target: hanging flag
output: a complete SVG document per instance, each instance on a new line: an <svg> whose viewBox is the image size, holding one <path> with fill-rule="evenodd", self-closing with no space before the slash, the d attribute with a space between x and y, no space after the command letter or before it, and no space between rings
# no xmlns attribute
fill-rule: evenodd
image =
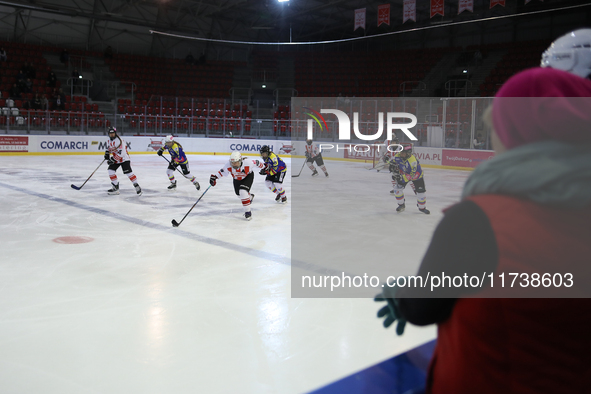
<svg viewBox="0 0 591 394"><path fill-rule="evenodd" d="M502 5L501 6L505 7L505 0L490 0L490 6L491 10L494 6L498 5Z"/></svg>
<svg viewBox="0 0 591 394"><path fill-rule="evenodd" d="M403 5L403 22L404 24L407 20L411 20L415 22L416 22L416 0L404 0Z"/></svg>
<svg viewBox="0 0 591 394"><path fill-rule="evenodd" d="M444 0L431 0L431 5L430 18L431 18L436 15L439 14L444 17Z"/></svg>
<svg viewBox="0 0 591 394"><path fill-rule="evenodd" d="M355 12L355 18L354 31L358 29L356 28L361 28L365 29L366 25L366 8L361 8L363 9L356 9Z"/></svg>
<svg viewBox="0 0 591 394"><path fill-rule="evenodd" d="M378 6L378 27L383 23L387 25L390 25L390 4L384 4Z"/></svg>
<svg viewBox="0 0 591 394"><path fill-rule="evenodd" d="M459 0L458 14L459 14L466 10L472 12L473 12L474 0Z"/></svg>

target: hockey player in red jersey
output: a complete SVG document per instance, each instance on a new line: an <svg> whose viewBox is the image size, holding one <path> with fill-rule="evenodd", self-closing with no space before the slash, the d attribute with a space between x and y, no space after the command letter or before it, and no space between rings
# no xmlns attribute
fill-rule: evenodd
<svg viewBox="0 0 591 394"><path fill-rule="evenodd" d="M121 166L125 175L127 175L134 186L138 195L142 195L142 191L132 170L130 163L130 157L127 150L127 146L120 136L118 136L115 127L110 127L108 132L109 140L107 144L107 148L104 155L105 159L109 165L108 171L112 186L113 187L106 192L111 195L116 195L120 194L119 189L119 182L115 171Z"/></svg>
<svg viewBox="0 0 591 394"><path fill-rule="evenodd" d="M322 156L320 151L317 145L314 145L312 139L306 140L306 144L305 148L306 150L305 154L309 168L313 171L312 176L317 176L318 172L314 166L314 161L320 167L325 174L327 178L329 175L324 164Z"/></svg>
<svg viewBox="0 0 591 394"><path fill-rule="evenodd" d="M255 168L261 169L266 168L264 164L257 160L253 160L246 158L242 158L240 152L234 151L230 156L229 160L223 168L219 170L217 174L212 174L210 177L210 182L211 186L215 186L218 178L229 175L233 176L233 179L235 194L240 198L245 211L244 216L246 220L251 220L252 216L250 206L255 194L250 194L250 190L254 179L254 172Z"/></svg>

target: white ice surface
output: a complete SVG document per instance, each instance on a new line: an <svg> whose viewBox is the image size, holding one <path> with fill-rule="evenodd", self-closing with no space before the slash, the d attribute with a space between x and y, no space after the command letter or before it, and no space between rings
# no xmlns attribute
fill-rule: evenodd
<svg viewBox="0 0 591 394"><path fill-rule="evenodd" d="M203 187L198 193L186 179L177 176L179 190L169 193L164 160L154 155L132 155L132 166L145 193L137 197L128 178L118 171L121 188L120 196L108 196L109 181L104 164L82 190L76 192L69 184L81 185L103 158L96 156L0 156L0 234L2 253L0 265L0 393L297 393L309 391L393 356L434 338L435 328L408 327L403 337L396 337L392 329L384 330L375 314L379 306L370 299L295 299L290 296L291 205L276 204L272 193L264 187L263 178L257 174L254 185L253 221L244 221L239 199L234 195L231 179L223 178L204 197L178 229L171 226L171 219L179 221L207 186L209 175L222 166L227 156L189 156L191 168ZM460 188L468 173L427 169L428 208L434 213L429 217L410 211L397 216L388 175L368 170L361 164L328 161L331 178L310 178L310 171L305 167L300 178L285 177L288 199L293 182L326 182L326 187L348 189L351 176L372 179L384 230L403 223L407 232L419 239L412 249L401 249L413 270L417 266L444 207L458 200ZM92 242L80 244L57 244L53 239L66 236L92 237ZM293 159L297 171L302 160ZM330 223L318 231L330 231Z"/></svg>

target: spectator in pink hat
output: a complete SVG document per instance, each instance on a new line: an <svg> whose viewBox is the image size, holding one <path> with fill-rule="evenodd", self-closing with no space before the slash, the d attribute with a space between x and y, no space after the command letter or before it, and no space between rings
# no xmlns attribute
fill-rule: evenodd
<svg viewBox="0 0 591 394"><path fill-rule="evenodd" d="M589 392L591 380L591 343L588 332L591 325L590 279L591 273L591 80L553 68L533 68L515 75L500 89L484 118L492 129L492 144L497 154L493 159L478 166L464 185L461 202L447 209L434 234L417 274L422 277L445 274L451 276L492 274L496 281L493 289L487 279L482 287L441 288L432 293L409 287L387 287L375 300L388 302L378 313L386 327L397 322L397 333L401 336L407 321L419 325L438 324L438 340L429 371L426 392L435 394L502 393L560 394ZM571 287L520 282L513 288L501 288L499 274L526 273L530 281L534 274L559 274L562 281L571 273Z"/></svg>

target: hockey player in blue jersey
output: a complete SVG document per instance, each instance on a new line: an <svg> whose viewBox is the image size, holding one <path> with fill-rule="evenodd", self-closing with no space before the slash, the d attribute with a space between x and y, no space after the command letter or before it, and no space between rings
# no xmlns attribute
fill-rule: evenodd
<svg viewBox="0 0 591 394"><path fill-rule="evenodd" d="M174 175L175 170L180 166L183 176L192 182L196 189L200 191L200 186L195 177L190 174L188 159L187 158L180 143L174 140L172 135L165 136L165 145L157 151L158 156L162 156L165 149L167 150L171 157L167 172L168 177L171 183L168 187L169 190L176 190L177 184Z"/></svg>
<svg viewBox="0 0 591 394"><path fill-rule="evenodd" d="M287 203L287 198L285 195L285 191L282 187L282 183L286 173L286 165L278 155L271 151L270 146L265 145L260 148L260 153L265 163L265 168L260 171L260 175L266 175L265 184L276 196L275 201L283 203Z"/></svg>
<svg viewBox="0 0 591 394"><path fill-rule="evenodd" d="M405 204L404 189L409 182L412 182L417 198L417 204L419 211L426 214L430 214L430 212L426 207L426 192L422 169L419 162L413 154L411 145L404 145L402 150L395 155L391 162L394 166L394 170L399 172L393 171L393 179L397 180L394 189L394 193L398 203L397 212L399 213L405 210Z"/></svg>

